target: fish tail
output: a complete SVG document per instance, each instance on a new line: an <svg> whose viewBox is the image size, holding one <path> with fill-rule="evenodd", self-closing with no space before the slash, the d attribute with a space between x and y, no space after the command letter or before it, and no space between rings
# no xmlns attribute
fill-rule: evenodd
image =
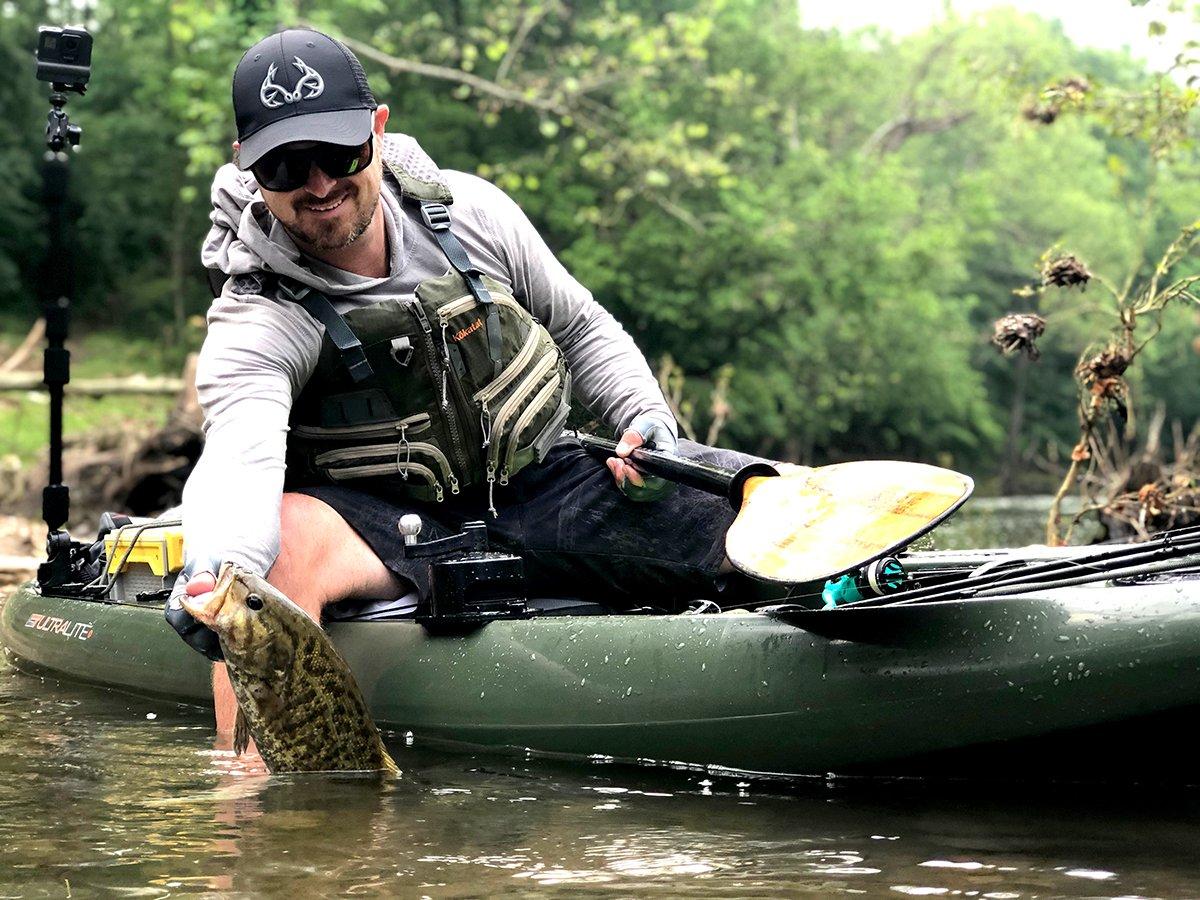
<svg viewBox="0 0 1200 900"><path fill-rule="evenodd" d="M233 748L236 755L242 755L247 748L251 737L247 718L239 705L235 721L234 732L234 739Z"/></svg>

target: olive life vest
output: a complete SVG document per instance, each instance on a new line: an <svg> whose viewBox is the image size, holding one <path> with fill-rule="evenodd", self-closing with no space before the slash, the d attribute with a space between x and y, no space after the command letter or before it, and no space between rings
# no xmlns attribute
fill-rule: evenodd
<svg viewBox="0 0 1200 900"><path fill-rule="evenodd" d="M492 489L535 460L540 461L560 434L569 412L571 378L564 357L547 330L503 286L474 267L450 227L451 192L427 159L398 158L384 142L384 189L397 190L403 203L413 204L451 263L451 272L419 283L413 300L385 300L339 314L324 294L285 278L278 278L278 295L298 303L326 327L315 371L292 405L287 443L287 483L291 486L328 482L383 485L422 500L439 502L468 488L485 485L493 515Z"/></svg>

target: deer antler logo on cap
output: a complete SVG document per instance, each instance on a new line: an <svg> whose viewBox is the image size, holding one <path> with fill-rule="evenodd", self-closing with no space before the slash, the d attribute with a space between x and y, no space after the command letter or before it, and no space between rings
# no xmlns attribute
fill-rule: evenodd
<svg viewBox="0 0 1200 900"><path fill-rule="evenodd" d="M273 109L284 105L317 98L323 93L324 85L322 76L314 69L305 63L299 56L295 56L293 65L301 72L301 76L297 82L294 90L290 91L273 80L278 70L277 65L273 63L269 66L268 72L260 88L260 99L265 107Z"/></svg>

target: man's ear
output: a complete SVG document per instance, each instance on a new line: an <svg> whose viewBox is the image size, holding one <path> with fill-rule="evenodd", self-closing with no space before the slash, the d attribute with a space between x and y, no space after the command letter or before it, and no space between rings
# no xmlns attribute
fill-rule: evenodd
<svg viewBox="0 0 1200 900"><path fill-rule="evenodd" d="M375 134L381 137L383 136L386 123L389 117L389 108L386 104L378 106L374 113L373 122L373 130Z"/></svg>
<svg viewBox="0 0 1200 900"><path fill-rule="evenodd" d="M232 160L236 166L238 161L240 148L240 142L234 141L231 145L233 152Z"/></svg>

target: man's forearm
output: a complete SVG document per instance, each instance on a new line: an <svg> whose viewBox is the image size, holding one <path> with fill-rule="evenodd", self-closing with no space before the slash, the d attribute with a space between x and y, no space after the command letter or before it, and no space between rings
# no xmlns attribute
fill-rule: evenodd
<svg viewBox="0 0 1200 900"><path fill-rule="evenodd" d="M644 356L614 317L593 301L590 319L577 333L571 345L563 348L571 368L575 392L592 413L619 432L628 427L636 416L653 412L677 435L676 423Z"/></svg>
<svg viewBox="0 0 1200 900"><path fill-rule="evenodd" d="M268 572L279 552L280 509L284 471L282 447L276 448L272 440L266 439L243 446L224 440L219 433L210 436L200 460L188 480L183 493L186 565L190 574L233 561L263 576Z"/></svg>

